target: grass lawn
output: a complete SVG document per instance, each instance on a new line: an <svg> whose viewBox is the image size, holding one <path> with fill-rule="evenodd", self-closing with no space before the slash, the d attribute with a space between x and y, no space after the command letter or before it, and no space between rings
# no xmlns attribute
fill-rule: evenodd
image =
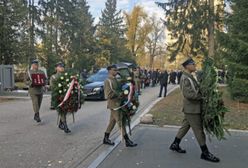
<svg viewBox="0 0 248 168"><path fill-rule="evenodd" d="M16 99L8 98L1 98L0 96L0 104L6 102L12 101Z"/></svg>
<svg viewBox="0 0 248 168"><path fill-rule="evenodd" d="M151 109L150 113L153 114L154 118L154 124L159 126L170 125L181 125L183 118L183 113L181 112L182 106L182 96L179 88L174 91L170 95L163 99L159 102ZM247 104L243 103L240 103L231 99L226 87L222 87L220 91L223 91L223 97L225 104L229 109L230 112L227 113L225 117L226 123L228 126L228 128L237 129L248 130L248 102Z"/></svg>
<svg viewBox="0 0 248 168"><path fill-rule="evenodd" d="M15 85L18 89L22 89L27 87L27 85L23 82L16 82Z"/></svg>

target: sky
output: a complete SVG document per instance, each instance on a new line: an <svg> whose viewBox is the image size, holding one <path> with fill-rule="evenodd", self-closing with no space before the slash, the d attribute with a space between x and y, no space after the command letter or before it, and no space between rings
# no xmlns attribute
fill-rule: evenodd
<svg viewBox="0 0 248 168"><path fill-rule="evenodd" d="M152 16L154 14L159 18L160 18L164 17L164 13L163 10L156 5L155 2L163 2L166 0L117 0L117 7L120 11L121 10L129 12L132 10L135 5L139 5L142 6L147 13ZM106 0L87 0L88 3L90 7L90 11L95 19L95 23L97 23L99 20L100 15L101 17L101 11L105 8L105 4Z"/></svg>

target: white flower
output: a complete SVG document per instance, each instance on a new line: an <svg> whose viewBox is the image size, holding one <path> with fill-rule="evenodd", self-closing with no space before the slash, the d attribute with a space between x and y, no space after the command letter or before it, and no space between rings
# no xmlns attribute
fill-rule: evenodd
<svg viewBox="0 0 248 168"><path fill-rule="evenodd" d="M69 75L67 74L69 73L65 73L65 76Z"/></svg>
<svg viewBox="0 0 248 168"><path fill-rule="evenodd" d="M68 90L64 89L64 93L65 92Z"/></svg>
<svg viewBox="0 0 248 168"><path fill-rule="evenodd" d="M62 90L59 90L59 93L62 93Z"/></svg>
<svg viewBox="0 0 248 168"><path fill-rule="evenodd" d="M133 107L132 105L132 109L135 110L138 108L134 105Z"/></svg>
<svg viewBox="0 0 248 168"><path fill-rule="evenodd" d="M64 79L63 75L62 77L60 77L61 80L65 80Z"/></svg>
<svg viewBox="0 0 248 168"><path fill-rule="evenodd" d="M69 79L66 79L66 82L69 82Z"/></svg>
<svg viewBox="0 0 248 168"><path fill-rule="evenodd" d="M59 82L58 87L62 87L62 83L61 85Z"/></svg>
<svg viewBox="0 0 248 168"><path fill-rule="evenodd" d="M218 70L214 65L213 69L214 67L215 72L218 72Z"/></svg>
<svg viewBox="0 0 248 168"><path fill-rule="evenodd" d="M129 91L128 90L124 90L124 95L128 95Z"/></svg>
<svg viewBox="0 0 248 168"><path fill-rule="evenodd" d="M68 85L67 83L67 87L70 87L69 83Z"/></svg>

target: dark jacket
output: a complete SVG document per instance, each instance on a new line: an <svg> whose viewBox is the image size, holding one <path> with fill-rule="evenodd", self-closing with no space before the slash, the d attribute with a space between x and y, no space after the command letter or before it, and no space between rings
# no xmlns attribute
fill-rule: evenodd
<svg viewBox="0 0 248 168"><path fill-rule="evenodd" d="M167 84L168 80L168 75L167 71L163 72L162 72L159 77L159 81L161 85L163 85Z"/></svg>

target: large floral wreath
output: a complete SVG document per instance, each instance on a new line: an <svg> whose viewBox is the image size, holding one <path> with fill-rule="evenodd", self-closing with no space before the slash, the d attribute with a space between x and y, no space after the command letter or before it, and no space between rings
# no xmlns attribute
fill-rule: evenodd
<svg viewBox="0 0 248 168"><path fill-rule="evenodd" d="M218 85L218 80L217 69L215 68L214 61L210 58L206 58L204 62L203 71L201 78L200 76L201 81L200 83L202 95L203 97L202 107L203 123L205 129L210 135L214 136L219 140L225 139L225 133L228 133L225 122L224 117L228 110L225 106L222 99L222 94L219 90Z"/></svg>
<svg viewBox="0 0 248 168"><path fill-rule="evenodd" d="M70 113L72 114L76 112L80 109L82 104L84 103L83 86L82 80L80 79L78 74L73 73L69 72L67 72L60 74L60 76L55 80L52 96L52 100L58 113Z"/></svg>
<svg viewBox="0 0 248 168"><path fill-rule="evenodd" d="M137 91L136 93L134 82L131 80L124 80L120 81L120 89L119 91L121 96L120 97L120 107L119 107L114 110L118 110L122 116L122 122L123 126L124 126L128 125L130 133L131 135L131 127L130 129L131 118L137 111L140 104L139 101L139 97Z"/></svg>

